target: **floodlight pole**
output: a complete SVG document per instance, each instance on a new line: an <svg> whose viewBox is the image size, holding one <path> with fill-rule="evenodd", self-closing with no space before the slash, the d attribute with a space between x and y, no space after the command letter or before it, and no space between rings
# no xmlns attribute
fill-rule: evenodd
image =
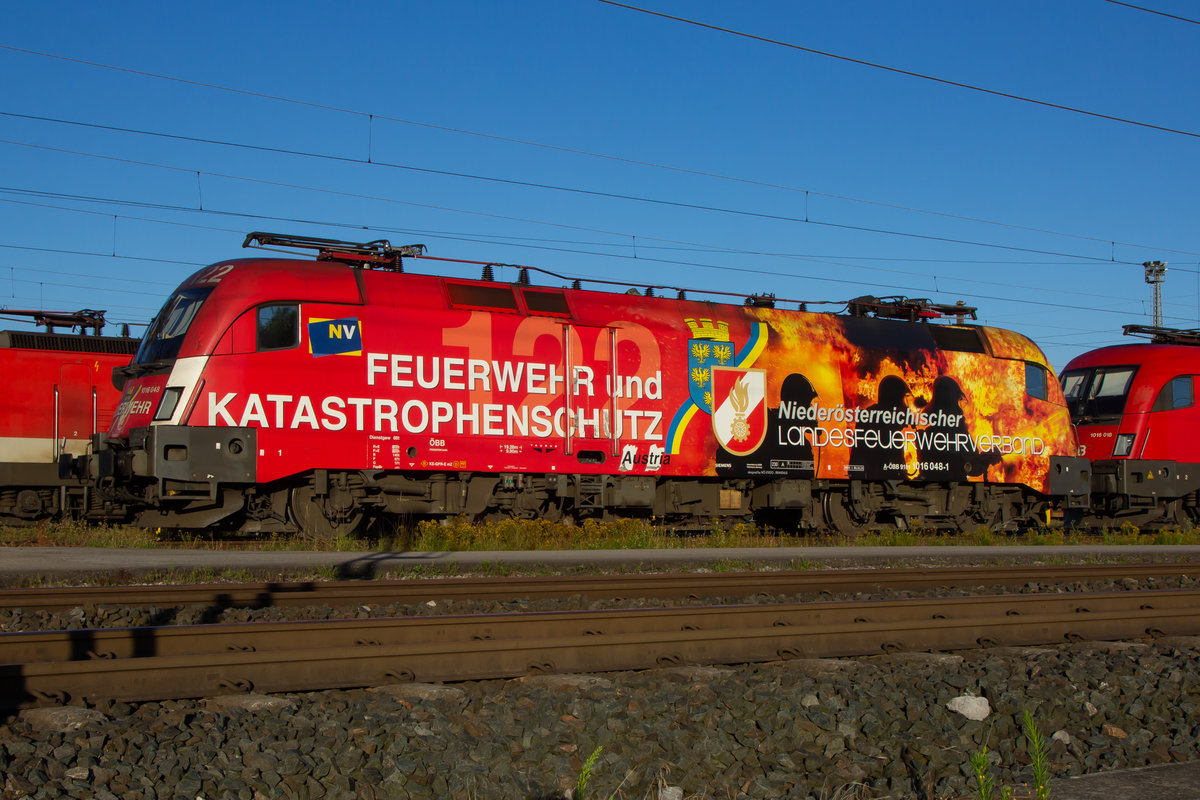
<svg viewBox="0 0 1200 800"><path fill-rule="evenodd" d="M1162 321L1161 287L1167 267L1166 262L1158 261L1150 261L1142 263L1145 270L1145 281L1153 286L1153 322L1155 326L1161 327Z"/></svg>

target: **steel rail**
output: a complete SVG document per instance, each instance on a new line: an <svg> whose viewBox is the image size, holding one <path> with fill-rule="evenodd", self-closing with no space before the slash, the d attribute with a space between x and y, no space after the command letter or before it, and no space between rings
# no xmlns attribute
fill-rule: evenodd
<svg viewBox="0 0 1200 800"><path fill-rule="evenodd" d="M834 569L797 572L682 573L570 576L436 578L432 579L283 582L149 586L0 589L0 609L59 611L100 604L146 607L201 605L216 608L245 608L323 606L342 607L370 604L409 603L449 600L480 600L558 598L575 595L591 598L705 598L767 594L864 592L876 590L918 590L944 586L993 586L1131 578L1136 579L1200 576L1200 563L1144 564L1037 565L879 569Z"/></svg>
<svg viewBox="0 0 1200 800"><path fill-rule="evenodd" d="M738 607L653 609L648 612L623 610L572 615L536 614L502 615L508 628L502 636L464 638L461 634L447 634L446 618L420 618L412 630L423 634L404 642L363 641L357 646L337 646L318 636L318 644L303 637L285 649L25 663L0 666L0 704L10 707L110 698L133 701L191 697L242 691L278 692L359 687L409 680L446 681L504 678L536 673L613 671L677 664L742 663L798 657L834 657L913 650L951 650L1000 645L1038 645L1088 639L1117 639L1200 634L1200 608L1189 593L1118 592L1099 595L1023 595L1020 605L1005 604L1017 598L941 598L910 603L908 614L882 613L899 619L839 618L830 604L804 619L804 605L792 608L799 616L781 616L779 606ZM896 603L846 603L839 613L859 613L864 606L881 610ZM654 620L649 626L622 628L623 620ZM562 628L566 616L579 618Z"/></svg>
<svg viewBox="0 0 1200 800"><path fill-rule="evenodd" d="M190 655L299 649L307 647L348 647L479 641L527 636L601 635L670 630L677 625L690 631L738 627L748 623L778 627L797 625L856 625L864 623L1025 616L1041 613L1095 613L1126 609L1130 603L1130 592L1004 595L962 597L949 606L943 598L921 598L883 601L823 601L800 604L717 606L696 606L685 610L652 608L577 611L239 623L0 633L0 664ZM1139 610L1200 608L1200 590L1150 590L1137 593Z"/></svg>

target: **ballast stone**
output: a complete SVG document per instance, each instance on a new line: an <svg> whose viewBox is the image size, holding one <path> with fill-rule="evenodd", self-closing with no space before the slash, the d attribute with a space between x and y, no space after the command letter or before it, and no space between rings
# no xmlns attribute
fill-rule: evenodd
<svg viewBox="0 0 1200 800"><path fill-rule="evenodd" d="M93 722L102 722L108 719L106 715L96 710L68 706L66 707L51 707L30 709L20 713L20 718L36 730L47 731L55 731L65 733L75 731Z"/></svg>
<svg viewBox="0 0 1200 800"><path fill-rule="evenodd" d="M207 698L206 703L209 708L219 711L224 711L234 708L238 708L251 712L262 712L293 711L297 706L297 702L287 698L260 694L248 693L249 694L221 695Z"/></svg>
<svg viewBox="0 0 1200 800"><path fill-rule="evenodd" d="M950 700L946 705L948 709L974 721L981 721L987 718L991 713L990 704L986 698L969 695L961 695Z"/></svg>
<svg viewBox="0 0 1200 800"><path fill-rule="evenodd" d="M461 689L456 687L425 683L398 683L368 688L368 692L387 695L399 700L411 700L432 701L445 700L457 702L465 700L465 692Z"/></svg>

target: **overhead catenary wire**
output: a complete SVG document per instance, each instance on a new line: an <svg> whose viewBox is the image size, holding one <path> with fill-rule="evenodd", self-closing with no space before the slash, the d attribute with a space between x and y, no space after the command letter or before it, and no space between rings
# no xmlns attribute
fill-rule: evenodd
<svg viewBox="0 0 1200 800"><path fill-rule="evenodd" d="M702 204L525 181L453 171L379 162L368 162L342 157L281 150L245 144L252 149L267 149L273 152L306 157L327 158L370 166L387 167L424 173L556 191L684 209L749 217L763 220L898 237L948 244L953 244L1099 262L1114 262L1116 258L1095 256L933 235L844 223L787 215L728 208ZM421 207L437 207L425 204L265 180L87 152L1 138L0 143L30 148L158 168L268 185L399 203ZM1189 251L1175 251L1165 248L1158 248L1161 252L1200 255ZM176 205L160 204L164 208L193 208ZM12 191L37 191L11 187L0 187ZM58 193L46 192L45 196L58 197ZM1141 264L1130 260L1127 264Z"/></svg>
<svg viewBox="0 0 1200 800"><path fill-rule="evenodd" d="M673 266L683 266L738 273L793 278L859 286L882 286L877 281L855 280L822 276L800 275L769 270L644 256L635 260ZM764 253L759 251L741 250L730 254L751 255L799 260L809 263L843 267L912 277L929 278L934 276L878 266L855 264L843 259L816 258L789 254ZM207 209L178 207L196 213L240 217L262 221L294 222L300 224L364 230L361 224L309 219L292 219ZM382 226L369 226L372 231L421 235L432 235L438 238L479 243L506 245L489 238L472 237L459 234L441 234ZM522 243L519 247L609 258L634 259L630 255ZM1035 290L1040 287L1015 285L1010 281L984 281L980 279L942 276L946 280L962 283ZM1070 290L1064 293L1084 297L1117 300L1127 300L1122 297ZM909 283L882 287L910 291L913 285ZM244 233L236 229L215 228L211 226L194 226L204 230L219 230ZM968 295L981 298L1017 301L1017 298L999 298L989 295ZM962 292L935 291L936 294L963 296ZM77 197L92 202L106 202L94 197ZM188 222L165 222L172 225L189 226ZM1070 304L1046 304L1057 307L1071 308ZM636 281L624 281L621 285L638 285ZM587 275L577 274L572 278L589 279ZM20 202L1 198L0 202ZM103 252L88 255L104 256ZM133 201L118 201L125 205ZM1055 291L1058 296L1065 292Z"/></svg>
<svg viewBox="0 0 1200 800"><path fill-rule="evenodd" d="M324 108L339 111L345 111L348 113L355 113L344 109L338 109L334 107L330 106L323 106L319 104L308 104L317 107ZM482 135L477 132L458 130L454 131L460 133L465 133L471 135ZM1103 239L1091 237L1077 237L1080 238L1093 238L1095 241L1107 243L1108 239ZM641 243L646 240L646 237L639 233L638 238L638 242ZM167 213L177 213L173 210L164 207L163 210ZM408 124L424 124L422 123L413 123L410 121L402 121ZM958 219L961 218L954 215L944 215ZM993 223L989 221L983 221L989 224L1004 224L1002 223ZM606 247L617 247L618 245L614 244L610 244ZM197 181L199 181L200 175L199 173L195 173L197 177ZM312 224L326 224L328 223L315 222ZM1155 248L1165 252L1167 251L1163 248ZM439 128L439 126L428 126L426 127ZM494 137L498 140L502 140L502 137ZM632 160L629 160L629 163L637 163ZM361 229L365 226L354 226ZM794 257L790 254L784 257ZM570 252L569 250L563 249L564 252ZM860 201L852 198L855 202L860 202ZM833 263L835 262L829 261L824 262L827 263ZM1102 259L1105 261L1112 260L1110 259ZM835 195L829 195L827 196L835 197ZM1074 256L1063 256L1069 258ZM862 202L873 202L871 201L861 201ZM890 206L894 207L903 208L898 206ZM939 212L928 212L931 213L941 213ZM274 99L280 99L278 98L271 98ZM236 179L242 179L240 178L233 178ZM740 179L733 179L736 180L742 180ZM202 85L201 83L196 85ZM697 172L696 174L702 174ZM751 180L746 182L752 182ZM926 213L925 211L920 213ZM1019 227L1018 225L1013 227ZM582 229L581 227L576 229ZM746 270L748 272L752 270ZM512 140L515 141L520 141L518 140ZM886 204L880 204L883 205L888 205ZM566 227L571 227L569 226L563 226ZM856 266L854 265L848 265L851 266ZM265 215L262 216L265 218ZM261 94L258 96L262 96ZM1174 270L1174 264L1173 267Z"/></svg>
<svg viewBox="0 0 1200 800"><path fill-rule="evenodd" d="M599 159L620 163L756 186L851 202L996 226L1104 242L1108 239L1076 235L1009 223L833 193L668 164L535 141L409 119L373 112L352 109L250 90L236 88L76 58L0 44L0 48L29 55L58 60L224 92L366 118L371 124L368 135L373 141L373 124L376 119L400 124Z"/></svg>
<svg viewBox="0 0 1200 800"><path fill-rule="evenodd" d="M957 299L988 300L1015 302L1045 308L1071 309L1072 305L1064 303L1057 303L979 293L957 292L937 292ZM823 276L785 276L800 277L807 281L842 285L870 287L875 290L895 290L903 292L912 291L912 284L885 284L878 281L853 280ZM620 281L599 280L590 275L581 273L559 275L565 280L578 279L583 281L628 286L644 286L648 284L658 288L676 288L661 286L651 281L638 281L631 279ZM692 262L651 258L642 260L679 266L687 266L739 272L761 272L765 271ZM742 292L736 293L705 289L693 286L686 288L697 293L741 297L746 295ZM846 300L820 300L786 301L780 302L804 302L810 304L842 305ZM1114 309L1095 309L1097 313L1111 314L1128 318L1131 314L1127 311ZM441 261L467 263L486 263L461 259L437 258ZM96 253L100 257L113 257L106 254ZM493 265L504 266L492 260ZM1183 319L1171 315L1170 319Z"/></svg>
<svg viewBox="0 0 1200 800"><path fill-rule="evenodd" d="M1193 138L1200 138L1200 132L1186 130L1088 110L1072 106L971 84L830 52L773 38L737 30L701 21L612 0L596 0L600 3L713 31L837 60L879 70L989 95L1086 116Z"/></svg>
<svg viewBox="0 0 1200 800"><path fill-rule="evenodd" d="M1193 19L1130 3L1119 0L1105 0L1105 2L1155 15L1174 20L1192 24L1200 25L1200 20Z"/></svg>
<svg viewBox="0 0 1200 800"><path fill-rule="evenodd" d="M116 132L285 155L377 167L382 167L519 186L687 208L692 209L833 227L840 227L827 221L810 219L807 211L803 217L773 214L601 191L587 188L549 184L449 170L443 170L371 159L192 136L36 115L30 115L0 110L1 116ZM1200 253L1084 235L936 211L775 184L760 183L762 186L797 192L824 198L866 204L894 210L941 217L954 220L1097 243L1191 255ZM52 147L35 143L0 139L1 143L115 160L126 160L116 157ZM214 174L198 170L155 163L127 160L131 163L198 174ZM859 230L922 238L919 234L846 226L850 230ZM683 171L718 179L740 181L744 179L689 170ZM632 162L645 166L674 169L649 162Z"/></svg>
<svg viewBox="0 0 1200 800"><path fill-rule="evenodd" d="M373 230L416 235L433 236L446 239L534 247L548 244L589 246L616 249L633 249L635 245L624 243L621 239L643 238L643 242L637 246L644 250L655 250L746 255L803 260L810 259L832 264L839 263L834 259L844 259L852 261L870 261L999 266L1080 266L1078 259L1085 256L1062 256L1070 260L1043 261L948 258L923 258L903 256L883 256L776 252L753 248L737 247L607 231L529 219L504 217L531 224L543 224L614 236L616 240L611 242L527 237L497 234L473 234L454 231L368 226L357 223L308 220L311 224L360 230L368 227ZM184 222L90 210L81 208L0 197L1 202L121 219L242 235L246 232L242 229ZM348 196L375 201L396 202L464 214L494 217L470 210L410 203L372 195L350 194ZM60 198L100 203L128 203L113 198L57 193ZM44 192L0 186L0 193L7 192L23 195L47 196ZM316 187L288 184L287 188L347 195L347 193ZM1132 266L1142 263L1085 257L1104 263ZM210 211L197 207L175 207L169 210L188 211ZM273 217L258 215L257 219L270 219L282 221L299 221L277 216ZM1198 272L1187 267L1173 266L1172 271ZM177 263L166 259L139 258L143 260ZM241 175L237 180L258 181ZM928 273L903 273L929 277ZM1177 252L1164 248L1162 252ZM644 242L658 242L662 244L648 244ZM228 212L235 216L241 212ZM156 204L153 208L163 208Z"/></svg>

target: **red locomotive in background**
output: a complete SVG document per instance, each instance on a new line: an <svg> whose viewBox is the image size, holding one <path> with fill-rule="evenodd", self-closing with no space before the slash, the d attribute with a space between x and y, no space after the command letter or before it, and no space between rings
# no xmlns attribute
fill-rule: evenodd
<svg viewBox="0 0 1200 800"><path fill-rule="evenodd" d="M1195 449L1200 430L1200 407L1196 403L1196 377L1200 372L1200 330L1183 330L1141 325L1125 325L1125 334L1150 337L1151 341L1104 347L1078 356L1067 365L1060 378L1079 438L1081 454L1093 460L1091 510L1082 522L1106 523L1127 521L1139 526L1150 524L1188 524L1200 521L1200 460Z"/></svg>
<svg viewBox="0 0 1200 800"><path fill-rule="evenodd" d="M1052 499L1084 504L1089 486L1062 393L1039 348L1018 333L963 322L974 310L900 298L852 300L849 316L780 309L770 298L752 297L743 305L530 284L525 269L516 283L408 274L401 261L428 258L420 246L394 249L386 242L353 243L255 233L244 244L315 248L317 260L258 258L219 262L192 275L167 300L123 376L123 396L109 433L96 437L92 454L63 465L92 478L112 509L125 510L146 526L304 532L320 538L354 530L370 521L455 515L560 518L614 513L693 521L752 518L792 529L836 528L852 532L873 524L1007 527L1038 517ZM947 314L955 323L929 324Z"/></svg>
<svg viewBox="0 0 1200 800"><path fill-rule="evenodd" d="M104 312L87 310L74 313L29 312L4 309L2 314L29 316L48 329L44 332L0 331L0 374L5 375L5 388L0 398L0 524L26 525L40 519L67 513L81 515L94 511L93 500L97 499L85 482L77 477L60 478L56 459L84 455L93 435L109 429L120 394L111 383L112 370L128 363L138 344L134 338L101 336ZM79 327L81 334L54 333L55 326Z"/></svg>

